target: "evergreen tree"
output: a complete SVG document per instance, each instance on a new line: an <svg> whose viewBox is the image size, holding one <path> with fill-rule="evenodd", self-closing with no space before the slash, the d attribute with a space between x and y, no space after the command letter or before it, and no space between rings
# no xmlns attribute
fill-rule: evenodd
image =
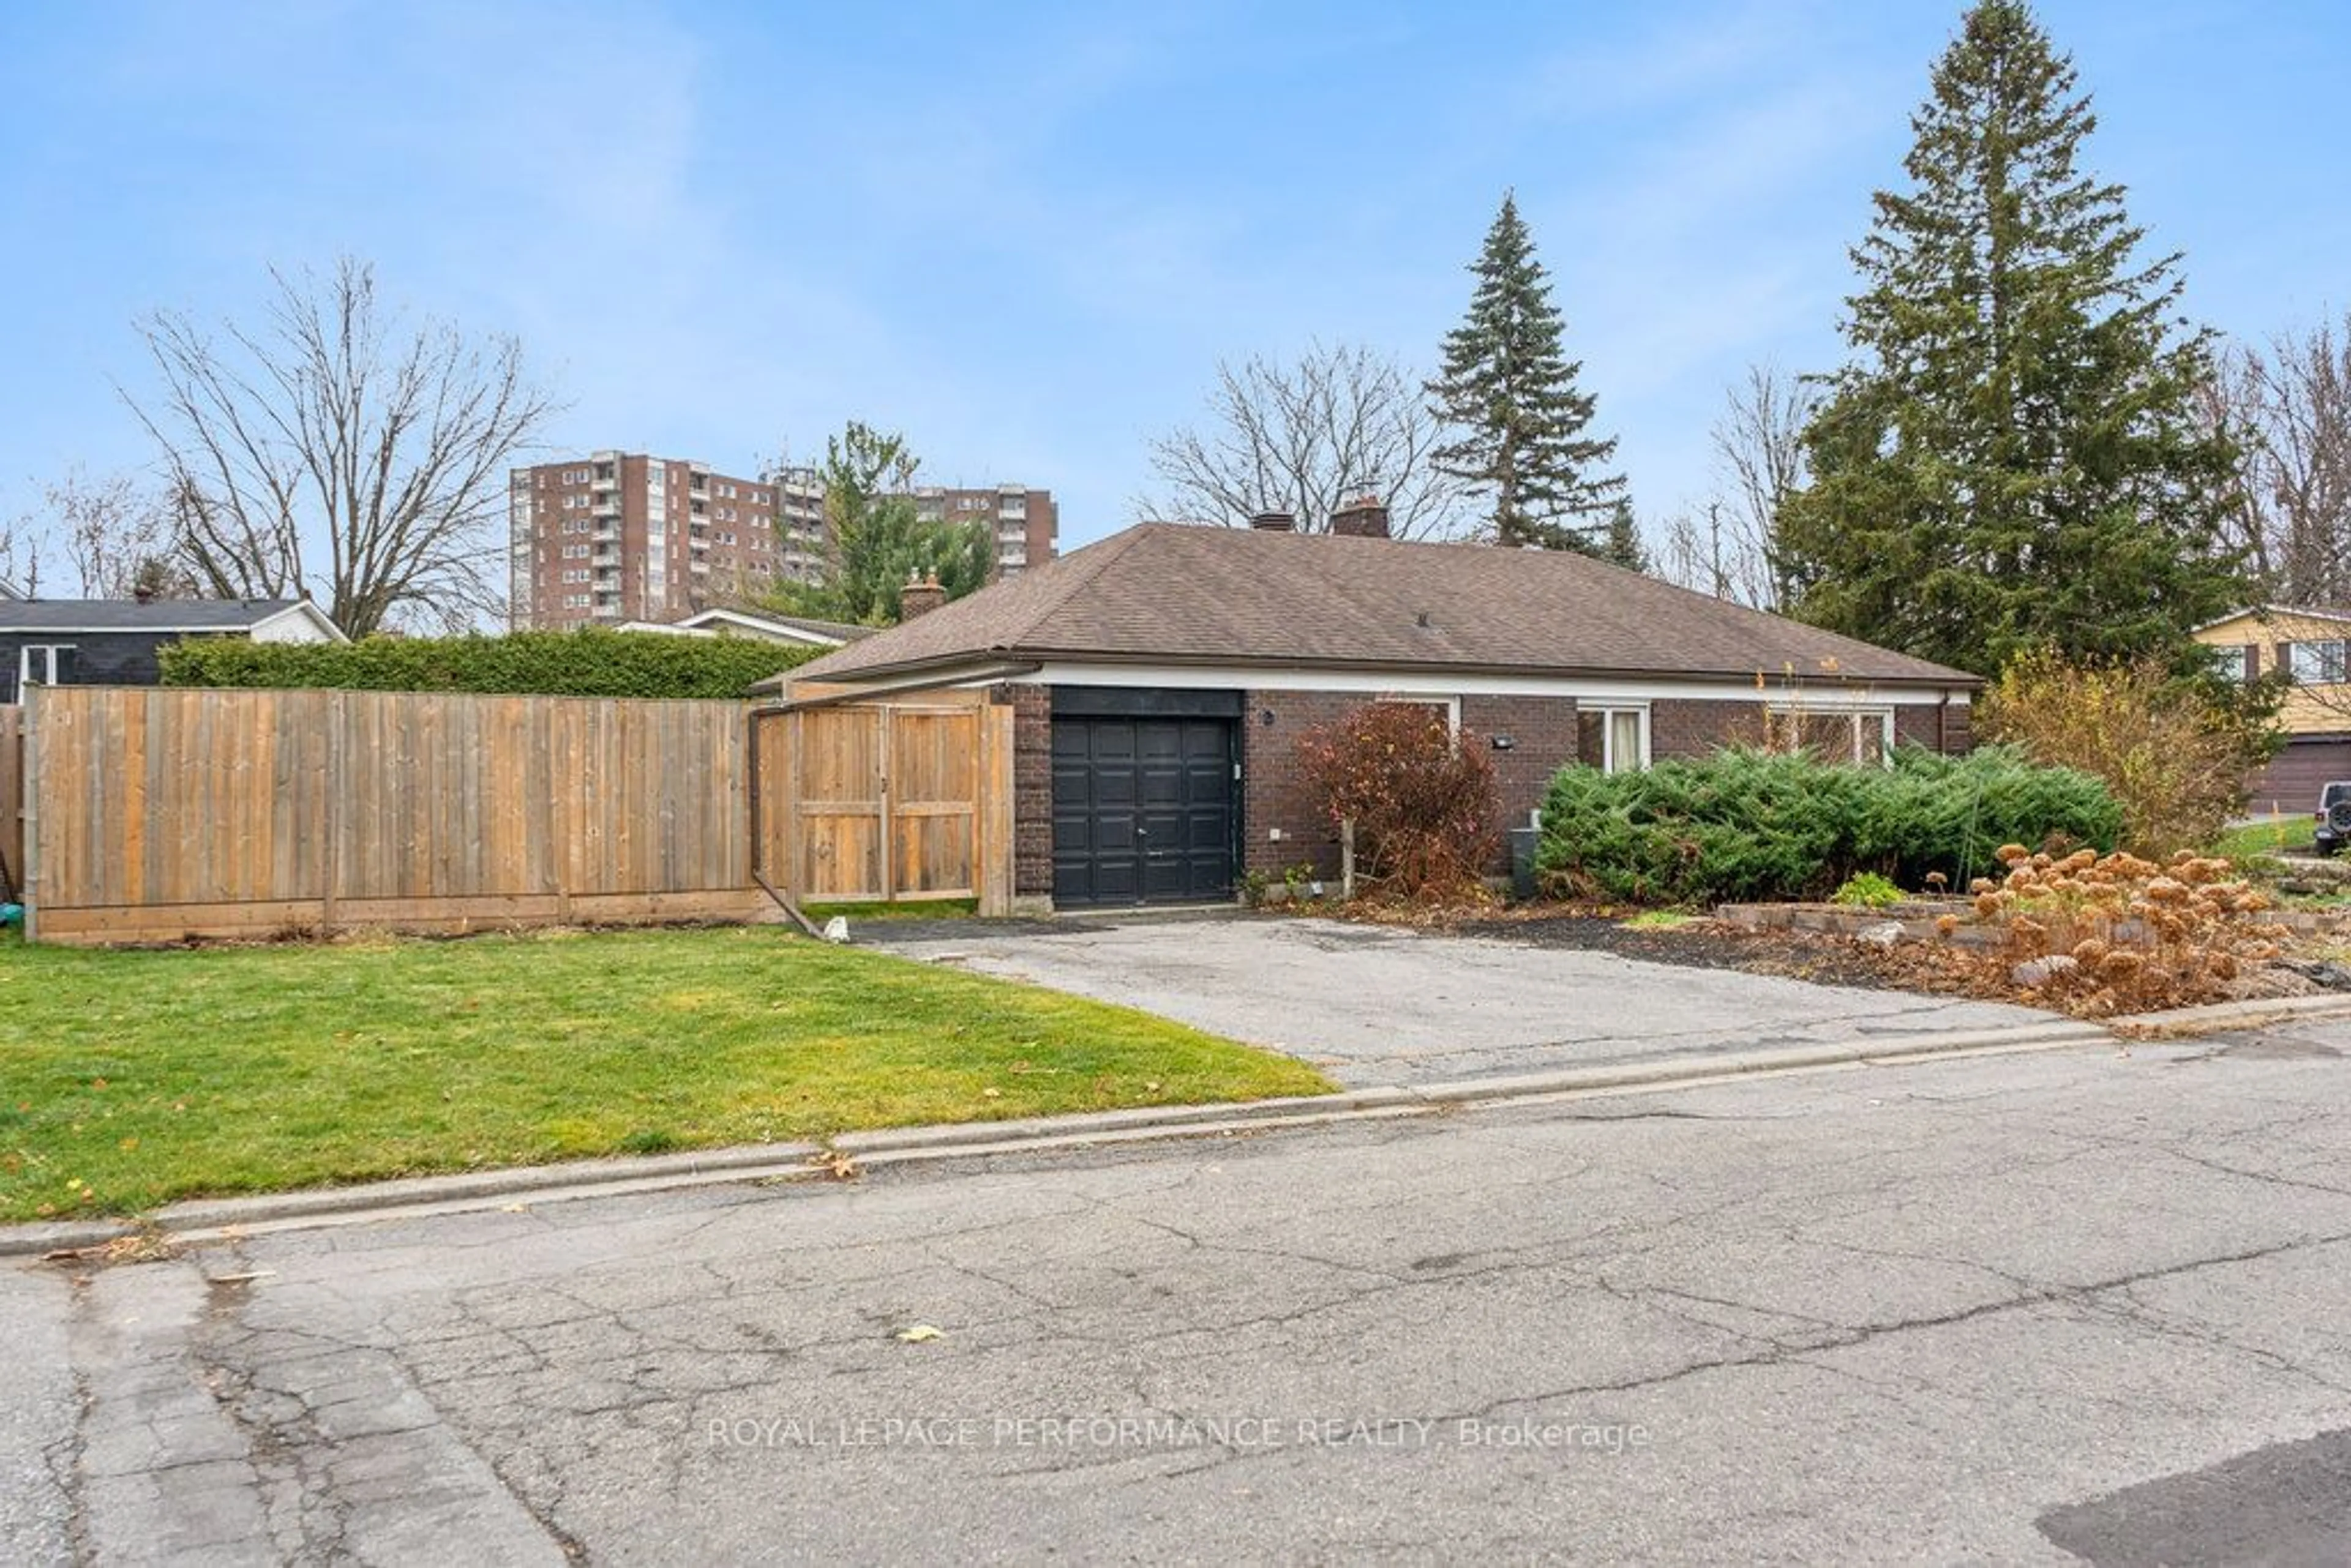
<svg viewBox="0 0 2351 1568"><path fill-rule="evenodd" d="M1606 528L1604 541L1599 552L1601 559L1636 572L1648 573L1651 565L1629 501L1620 499L1612 511Z"/></svg>
<svg viewBox="0 0 2351 1568"><path fill-rule="evenodd" d="M751 601L757 608L861 624L889 625L901 618L900 591L912 578L935 577L953 601L986 586L994 568L993 539L987 522L921 518L913 492L920 465L903 437L852 420L841 434L829 439L826 460L818 471L825 490L827 566L819 581L778 581Z"/></svg>
<svg viewBox="0 0 2351 1568"><path fill-rule="evenodd" d="M2074 69L2019 0L1980 0L1933 72L1931 96L1914 116L1908 193L1877 193L1873 231L1852 254L1864 283L1844 331L1854 354L1803 432L1813 481L1782 506L1779 545L1802 619L1989 675L2024 647L2051 645L2072 656L2186 655L2188 629L2225 611L2246 589L2221 531L2236 460L2229 442L2198 427L2190 399L2208 373L2209 338L2179 319L2178 256L2144 259L2119 187L2082 173L2077 161L2095 121Z"/></svg>
<svg viewBox="0 0 2351 1568"><path fill-rule="evenodd" d="M1427 387L1436 414L1453 435L1433 454L1438 470L1477 486L1490 501L1495 542L1605 553L1606 521L1592 522L1617 503L1625 486L1622 476L1593 472L1611 459L1617 443L1585 436L1595 400L1575 387L1581 365L1563 357L1562 317L1551 300L1549 281L1511 195L1508 193L1471 272L1478 280L1466 318L1444 340L1441 370Z"/></svg>

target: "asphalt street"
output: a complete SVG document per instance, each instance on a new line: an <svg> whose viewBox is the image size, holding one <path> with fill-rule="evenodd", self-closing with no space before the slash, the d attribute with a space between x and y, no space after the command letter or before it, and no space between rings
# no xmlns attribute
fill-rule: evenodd
<svg viewBox="0 0 2351 1568"><path fill-rule="evenodd" d="M0 1364L0 1561L623 1563L1550 1557L1593 1562L2341 1563L2351 1545L2351 1024L2314 1024L2180 1045L2061 1049L1106 1151L878 1167L850 1182L712 1188L260 1236L138 1265L25 1265L0 1274L12 1353Z"/></svg>

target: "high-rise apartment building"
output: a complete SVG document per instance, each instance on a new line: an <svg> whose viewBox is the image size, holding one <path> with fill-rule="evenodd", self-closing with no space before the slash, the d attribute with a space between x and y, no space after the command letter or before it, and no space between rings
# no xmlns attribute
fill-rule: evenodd
<svg viewBox="0 0 2351 1568"><path fill-rule="evenodd" d="M806 470L758 480L720 475L695 462L606 451L582 458L513 470L510 478L510 621L517 629L556 629L635 620L667 621L760 592L778 580L814 577L822 558L822 494Z"/></svg>
<svg viewBox="0 0 2351 1568"><path fill-rule="evenodd" d="M759 594L781 581L816 580L822 572L826 546L822 486L812 468L790 468L759 480L722 476L695 462L608 451L581 458L516 469L510 476L510 622L517 629L556 629L636 621L666 622ZM1057 539L1057 512L1050 492L1004 486L984 490L923 488L913 495L920 516L989 524L1001 577L1052 558Z"/></svg>
<svg viewBox="0 0 2351 1568"><path fill-rule="evenodd" d="M1054 558L1057 549L1058 511L1050 492L1007 483L991 488L919 487L914 492L918 516L925 520L987 521L992 529L998 579L1016 576L1029 564L1040 564Z"/></svg>

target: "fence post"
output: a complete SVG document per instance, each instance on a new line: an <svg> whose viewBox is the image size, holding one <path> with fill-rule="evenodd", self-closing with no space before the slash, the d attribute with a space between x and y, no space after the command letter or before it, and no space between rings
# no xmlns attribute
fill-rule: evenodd
<svg viewBox="0 0 2351 1568"><path fill-rule="evenodd" d="M1355 895L1355 823L1353 818L1343 819L1341 826L1342 864L1342 896L1343 901L1352 902Z"/></svg>
<svg viewBox="0 0 2351 1568"><path fill-rule="evenodd" d="M337 925L341 862L342 813L338 806L345 786L346 737L349 711L346 693L338 691L329 694L325 772L322 795L321 829L326 840L320 898L322 936L332 936Z"/></svg>

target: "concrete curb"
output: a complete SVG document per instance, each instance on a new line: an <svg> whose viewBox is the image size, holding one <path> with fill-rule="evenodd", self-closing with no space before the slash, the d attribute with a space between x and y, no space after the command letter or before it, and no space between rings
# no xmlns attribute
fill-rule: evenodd
<svg viewBox="0 0 2351 1568"><path fill-rule="evenodd" d="M95 1248L124 1236L158 1232L183 1239L488 1209L521 1197L553 1202L699 1186L814 1176L828 1152L866 1166L983 1157L1159 1139L1224 1136L1332 1123L1427 1115L1464 1106L1714 1083L1748 1076L1949 1056L2104 1043L2116 1037L2098 1024L2053 1019L2004 1029L1930 1033L1834 1045L1667 1059L1236 1103L1147 1107L1071 1115L878 1130L841 1134L826 1145L801 1143L756 1145L414 1178L246 1198L196 1200L168 1205L141 1222L68 1222L0 1227L0 1258ZM2281 1016L2284 1003L2226 1004L2264 1022ZM2351 998L2297 999L2335 1002L2335 1010L2351 1013ZM2326 1010L2304 1006L2291 1014L2305 1018Z"/></svg>
<svg viewBox="0 0 2351 1568"><path fill-rule="evenodd" d="M2231 1029L2254 1027L2351 1015L2351 994L2329 994L2227 1002L2105 1019L2105 1027L2125 1039L2179 1039Z"/></svg>
<svg viewBox="0 0 2351 1568"><path fill-rule="evenodd" d="M0 1258L97 1247L123 1237L158 1229L172 1235L240 1229L282 1222L402 1211L430 1207L485 1207L517 1195L565 1190L565 1197L757 1176L806 1166L824 1151L816 1144L796 1143L721 1148L661 1155L621 1157L413 1178L237 1198L192 1200L164 1206L142 1222L97 1221L0 1226Z"/></svg>
<svg viewBox="0 0 2351 1568"><path fill-rule="evenodd" d="M875 1130L841 1134L825 1145L799 1143L752 1145L430 1176L251 1197L189 1201L166 1206L141 1221L69 1221L0 1226L0 1258L98 1248L126 1236L160 1232L182 1239L486 1209L521 1197L551 1202L702 1186L810 1176L828 1152L874 1166L1043 1152L1159 1139L1223 1136L1327 1124L1424 1115L1460 1107L1710 1084L1759 1075L2138 1040L2180 1039L2228 1030L2351 1015L2351 994L2234 1002L2093 1022L2059 1019L2001 1029L1930 1033L1837 1044L1628 1062L1245 1103L1147 1107L1063 1116Z"/></svg>

